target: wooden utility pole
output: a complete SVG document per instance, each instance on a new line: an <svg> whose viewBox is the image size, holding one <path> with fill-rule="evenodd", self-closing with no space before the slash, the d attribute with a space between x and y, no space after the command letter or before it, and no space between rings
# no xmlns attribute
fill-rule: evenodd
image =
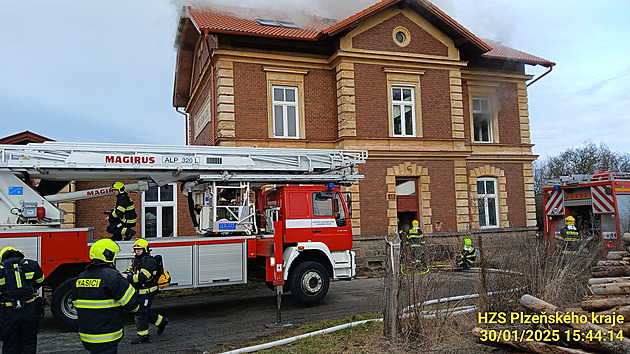
<svg viewBox="0 0 630 354"><path fill-rule="evenodd" d="M399 315L399 305L398 296L400 269L400 243L394 243L386 239L386 258L385 267L384 290L385 307L384 308L384 334L390 341L397 341L399 333L400 324Z"/></svg>

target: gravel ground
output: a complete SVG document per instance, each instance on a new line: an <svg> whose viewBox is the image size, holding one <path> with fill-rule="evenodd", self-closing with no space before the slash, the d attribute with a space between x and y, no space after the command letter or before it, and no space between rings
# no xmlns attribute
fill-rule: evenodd
<svg viewBox="0 0 630 354"><path fill-rule="evenodd" d="M185 296L156 298L152 309L169 318L170 322L163 335L157 336L155 326L150 327L151 336L150 342L132 346L129 342L135 334L135 327L131 318L126 322L125 335L119 346L119 353L189 353L218 352L227 347L240 346L254 339L261 338L280 329L268 329L263 325L275 323L276 317L276 297L266 286L262 285L254 289L236 290L219 293L204 292ZM310 307L301 304L289 294L282 296L282 320L296 325L323 320L342 318L357 313L379 312L383 283L382 278L370 278L345 281L332 282L326 298L316 306ZM38 353L55 353L86 352L83 348L76 333L62 330L48 312L41 322L38 343Z"/></svg>
<svg viewBox="0 0 630 354"><path fill-rule="evenodd" d="M135 336L135 327L130 316L125 327L125 335L119 346L119 353L211 353L220 352L228 348L241 347L253 340L263 338L272 333L283 330L279 328L267 329L264 324L273 324L276 319L276 297L264 284L248 289L230 290L221 293L207 289L184 296L160 296L154 301L153 310L169 318L170 322L163 335L157 336L155 326L150 327L151 337L150 342L132 346L129 342ZM324 320L344 318L354 314L370 313L382 311L383 278L363 278L350 281L340 281L332 282L328 293L324 300L314 307L305 306L288 294L282 297L282 322L298 325ZM48 312L40 324L38 347L38 353L87 353L83 348L76 333L61 329ZM441 277L447 281L442 281L434 293L436 297L466 294L476 292L477 273L460 272Z"/></svg>

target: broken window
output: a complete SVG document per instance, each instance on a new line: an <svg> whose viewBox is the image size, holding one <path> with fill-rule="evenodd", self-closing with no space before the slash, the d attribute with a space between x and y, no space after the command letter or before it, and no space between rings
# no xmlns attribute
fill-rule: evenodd
<svg viewBox="0 0 630 354"><path fill-rule="evenodd" d="M492 129L492 111L491 100L487 98L472 98L472 106L474 129L474 142L493 142Z"/></svg>

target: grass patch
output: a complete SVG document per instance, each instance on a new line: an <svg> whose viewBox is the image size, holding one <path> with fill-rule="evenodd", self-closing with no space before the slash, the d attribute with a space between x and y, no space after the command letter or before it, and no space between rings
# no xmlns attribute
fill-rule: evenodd
<svg viewBox="0 0 630 354"><path fill-rule="evenodd" d="M383 334L383 322L370 322L331 333L309 337L287 344L259 351L256 353L275 354L302 353L390 353L394 354L414 352L459 353L487 353L491 351L486 347L475 343L470 331L474 325L474 319L463 316L454 323L437 320L427 320L427 325L433 328L434 339L422 341L412 340L400 340L394 343L387 340ZM224 348L224 351L266 343L328 328L347 323L369 319L382 318L382 313L370 313L350 316L342 319L320 321L286 329L255 340L238 347Z"/></svg>

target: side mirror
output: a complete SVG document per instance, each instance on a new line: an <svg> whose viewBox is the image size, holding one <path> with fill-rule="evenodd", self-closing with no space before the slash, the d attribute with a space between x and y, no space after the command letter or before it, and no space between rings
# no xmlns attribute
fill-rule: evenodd
<svg viewBox="0 0 630 354"><path fill-rule="evenodd" d="M345 199L348 212L348 218L352 218L352 207L351 209L352 203L351 192L346 192L342 193Z"/></svg>

